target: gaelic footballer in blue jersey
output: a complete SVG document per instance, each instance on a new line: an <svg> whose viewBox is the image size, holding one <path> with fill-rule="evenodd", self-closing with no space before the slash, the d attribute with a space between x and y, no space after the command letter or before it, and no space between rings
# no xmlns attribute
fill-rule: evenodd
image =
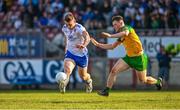
<svg viewBox="0 0 180 110"><path fill-rule="evenodd" d="M65 44L66 42L65 51L64 67L64 71L67 75L67 79L66 80L59 83L59 87L61 92L64 93L67 85L69 81L69 78L73 70L76 65L78 66L78 71L81 78L85 81L86 87L86 92L88 93L92 92L92 81L91 77L89 73L87 73L88 59L88 51L86 47L89 43L90 41L90 37L88 33L84 27L76 22L75 18L71 12L68 12L64 14L64 23L65 23L62 28L62 32L64 33L65 37Z"/></svg>

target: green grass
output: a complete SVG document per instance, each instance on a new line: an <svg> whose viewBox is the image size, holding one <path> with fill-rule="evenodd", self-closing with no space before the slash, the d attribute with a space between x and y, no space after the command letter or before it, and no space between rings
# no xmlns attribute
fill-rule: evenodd
<svg viewBox="0 0 180 110"><path fill-rule="evenodd" d="M84 93L84 91L68 91L67 93L63 94L58 93L58 91L32 90L25 90L13 91L7 90L9 91L0 91L0 108L3 109L54 109L58 108L63 109L180 109L180 92L178 91L112 91L109 97L105 97L99 96L94 92L90 94Z"/></svg>

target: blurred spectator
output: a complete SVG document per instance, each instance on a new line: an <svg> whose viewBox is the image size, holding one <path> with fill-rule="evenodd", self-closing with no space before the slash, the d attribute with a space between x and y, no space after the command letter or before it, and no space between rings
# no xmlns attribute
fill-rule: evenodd
<svg viewBox="0 0 180 110"><path fill-rule="evenodd" d="M7 10L6 1L2 0L0 0L0 12L5 12L6 14Z"/></svg>
<svg viewBox="0 0 180 110"><path fill-rule="evenodd" d="M35 6L37 6L39 2L39 0L18 0L18 3L22 5L27 6L31 4Z"/></svg>
<svg viewBox="0 0 180 110"><path fill-rule="evenodd" d="M51 4L53 5L51 5L54 10L57 6L58 10L63 10L64 6L62 2L60 0L56 0Z"/></svg>
<svg viewBox="0 0 180 110"><path fill-rule="evenodd" d="M55 27L58 28L59 26L59 24L56 18L55 19L55 15L54 18L52 14L48 14L48 24L47 25L51 27Z"/></svg>
<svg viewBox="0 0 180 110"><path fill-rule="evenodd" d="M35 15L33 6L30 4L27 6L26 12L23 14L25 14L24 17L25 26L28 28L33 28L33 22Z"/></svg>
<svg viewBox="0 0 180 110"><path fill-rule="evenodd" d="M43 11L43 15L39 18L39 26L40 28L44 28L47 27L48 23L48 13L44 12Z"/></svg>
<svg viewBox="0 0 180 110"><path fill-rule="evenodd" d="M110 18L111 20L110 12L111 14L112 9L109 1L107 0L105 0L101 6L100 8L100 12L102 12L104 18L105 18L107 25L110 25L111 21Z"/></svg>
<svg viewBox="0 0 180 110"><path fill-rule="evenodd" d="M157 58L159 66L158 78L159 77L161 77L165 82L165 87L167 88L169 83L169 79L170 69L171 56L166 52L164 46L161 46L160 49L159 53L157 54Z"/></svg>
<svg viewBox="0 0 180 110"><path fill-rule="evenodd" d="M82 17L83 24L84 23L88 20L92 20L94 16L94 14L92 9L93 8L88 6L86 9L86 11Z"/></svg>

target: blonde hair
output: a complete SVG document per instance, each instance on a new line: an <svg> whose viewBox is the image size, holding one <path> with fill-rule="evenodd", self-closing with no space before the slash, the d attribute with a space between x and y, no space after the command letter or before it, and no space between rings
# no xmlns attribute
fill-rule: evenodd
<svg viewBox="0 0 180 110"><path fill-rule="evenodd" d="M119 15L114 16L112 18L112 22L115 21L123 20L123 17Z"/></svg>
<svg viewBox="0 0 180 110"><path fill-rule="evenodd" d="M74 17L72 13L70 12L66 12L63 17L63 20L66 22L68 22L74 19Z"/></svg>

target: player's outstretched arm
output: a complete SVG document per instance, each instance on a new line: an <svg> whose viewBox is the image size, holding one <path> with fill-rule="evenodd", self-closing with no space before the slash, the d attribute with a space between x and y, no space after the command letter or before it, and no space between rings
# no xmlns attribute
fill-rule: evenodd
<svg viewBox="0 0 180 110"><path fill-rule="evenodd" d="M119 38L123 36L127 36L129 34L129 30L124 30L126 31L119 32L115 34L111 34L104 32L103 31L100 35L101 37L110 38Z"/></svg>
<svg viewBox="0 0 180 110"><path fill-rule="evenodd" d="M106 38L110 38L111 36L112 35L106 32L103 32L99 35L102 37Z"/></svg>
<svg viewBox="0 0 180 110"><path fill-rule="evenodd" d="M94 38L91 38L91 41L94 45L103 49L113 49L117 47L117 46L121 44L121 42L117 42L117 41L112 44L105 44L97 42Z"/></svg>

